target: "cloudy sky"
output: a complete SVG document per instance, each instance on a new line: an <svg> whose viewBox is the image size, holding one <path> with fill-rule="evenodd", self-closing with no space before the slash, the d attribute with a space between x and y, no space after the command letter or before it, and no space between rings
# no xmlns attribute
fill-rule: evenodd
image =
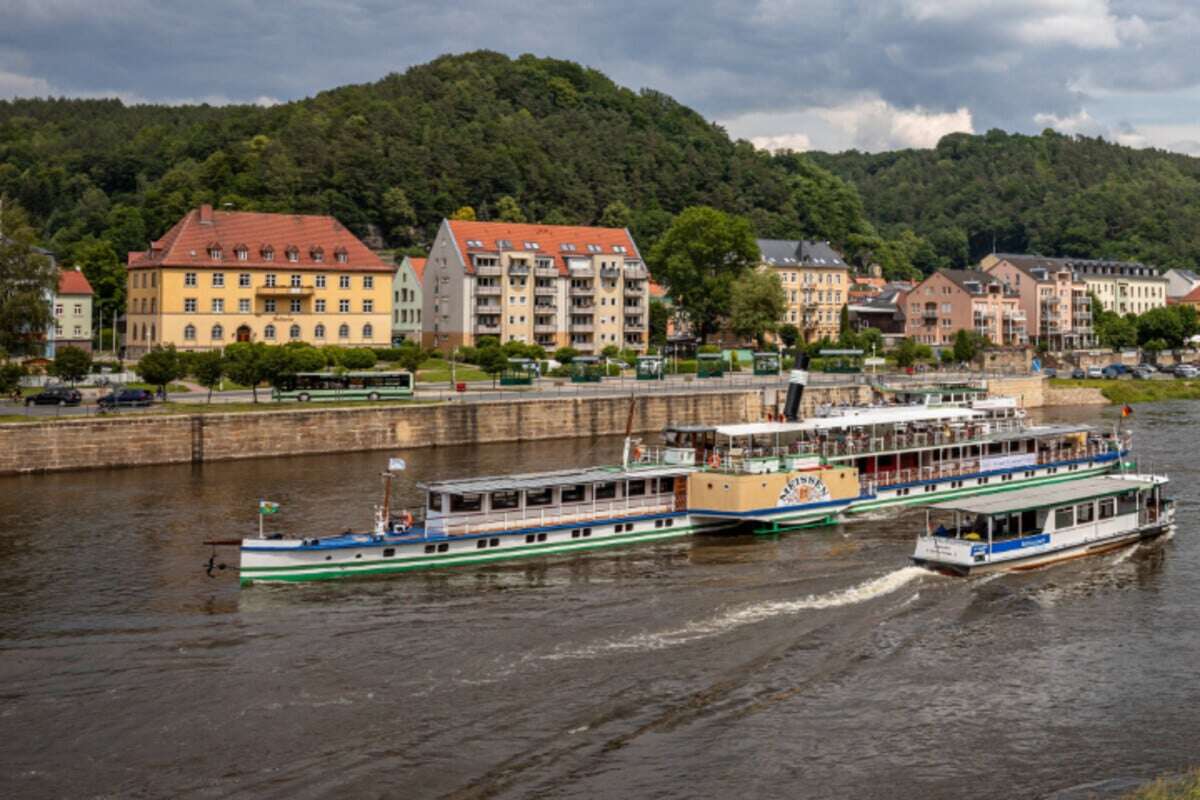
<svg viewBox="0 0 1200 800"><path fill-rule="evenodd" d="M612 0L608 2L485 0L423 2L360 0L0 0L0 96L117 96L133 102L273 102L297 98L346 83L371 81L445 53L483 48L572 59L598 68L626 86L658 88L762 147L877 150L932 145L948 131L1038 131L1047 128L1200 154L1200 57L1200 4L1193 0L696 0Z"/></svg>

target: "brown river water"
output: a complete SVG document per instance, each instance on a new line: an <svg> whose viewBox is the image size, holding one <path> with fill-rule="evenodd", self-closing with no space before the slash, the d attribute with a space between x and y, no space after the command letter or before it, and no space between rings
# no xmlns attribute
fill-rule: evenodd
<svg viewBox="0 0 1200 800"><path fill-rule="evenodd" d="M1200 403L1141 405L1132 420L1141 465L1170 472L1181 508L1174 538L1027 574L953 580L906 566L922 512L887 513L851 524L770 538L720 535L579 555L349 582L239 588L232 570L207 578L202 539L253 533L260 496L283 504L275 528L315 535L368 525L387 452L0 478L0 786L7 797L786 798L1003 798L1088 796L1087 783L1107 797L1119 786L1200 763ZM618 438L404 452L410 464L401 499L418 501L409 481L611 462L620 455ZM1115 410L1055 410L1051 418L1115 422Z"/></svg>

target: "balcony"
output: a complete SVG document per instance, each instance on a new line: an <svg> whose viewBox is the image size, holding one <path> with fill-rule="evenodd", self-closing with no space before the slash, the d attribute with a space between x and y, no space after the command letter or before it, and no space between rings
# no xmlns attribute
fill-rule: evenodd
<svg viewBox="0 0 1200 800"><path fill-rule="evenodd" d="M591 322L583 323L577 323L572 321L570 325L570 331L573 333L590 333L594 331L594 327Z"/></svg>
<svg viewBox="0 0 1200 800"><path fill-rule="evenodd" d="M639 318L626 318L625 320L624 327L626 331L641 331L645 330L645 322Z"/></svg>
<svg viewBox="0 0 1200 800"><path fill-rule="evenodd" d="M584 286L571 285L569 289L569 293L574 296L591 296L595 294L595 287L590 285Z"/></svg>
<svg viewBox="0 0 1200 800"><path fill-rule="evenodd" d="M475 333L483 335L500 335L501 331L501 327L499 323L488 323L477 321L474 327Z"/></svg>
<svg viewBox="0 0 1200 800"><path fill-rule="evenodd" d="M642 281L630 281L627 279L625 283L624 290L626 294L641 295L645 294L646 290L646 284Z"/></svg>
<svg viewBox="0 0 1200 800"><path fill-rule="evenodd" d="M534 274L536 277L549 278L556 278L560 275L557 267L551 264L552 265L537 265L534 270Z"/></svg>
<svg viewBox="0 0 1200 800"><path fill-rule="evenodd" d="M643 313L644 307L640 304L627 304L623 307L626 314L634 314L639 315Z"/></svg>
<svg viewBox="0 0 1200 800"><path fill-rule="evenodd" d="M498 285L482 285L476 284L476 294L483 296L500 296L502 292L502 287Z"/></svg>
<svg viewBox="0 0 1200 800"><path fill-rule="evenodd" d="M553 296L557 295L557 288L554 286L534 286L534 295Z"/></svg>
<svg viewBox="0 0 1200 800"><path fill-rule="evenodd" d="M558 329L556 325L543 323L534 323L534 333L537 334L541 333L548 334L552 334L556 333Z"/></svg>
<svg viewBox="0 0 1200 800"><path fill-rule="evenodd" d="M595 277L595 270L590 267L584 267L582 268L571 268L568 273L570 278L577 279L589 279Z"/></svg>
<svg viewBox="0 0 1200 800"><path fill-rule="evenodd" d="M627 263L624 270L625 276L627 280L632 279L647 279L649 276L648 271L644 264L638 263L631 264Z"/></svg>
<svg viewBox="0 0 1200 800"><path fill-rule="evenodd" d="M611 266L602 266L600 269L600 277L607 279L616 279L620 277L621 271L619 267Z"/></svg>
<svg viewBox="0 0 1200 800"><path fill-rule="evenodd" d="M528 275L530 271L530 266L526 263L518 261L511 261L508 266L508 271L510 275Z"/></svg>
<svg viewBox="0 0 1200 800"><path fill-rule="evenodd" d="M255 289L256 295L263 297L304 297L312 295L314 291L314 286L260 286Z"/></svg>
<svg viewBox="0 0 1200 800"><path fill-rule="evenodd" d="M475 274L479 276L500 276L502 273L501 268L498 264L492 265L477 265L475 267Z"/></svg>
<svg viewBox="0 0 1200 800"><path fill-rule="evenodd" d="M533 307L535 314L550 313L556 312L558 307L556 303L535 303Z"/></svg>

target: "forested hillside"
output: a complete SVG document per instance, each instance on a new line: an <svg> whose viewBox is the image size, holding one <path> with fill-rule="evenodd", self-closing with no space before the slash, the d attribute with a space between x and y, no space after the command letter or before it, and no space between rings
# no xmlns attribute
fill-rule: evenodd
<svg viewBox="0 0 1200 800"><path fill-rule="evenodd" d="M816 236L840 242L872 234L855 191L801 155L776 160L745 142L732 142L723 130L663 94L621 88L600 73L563 61L478 52L444 57L372 84L342 87L305 100L272 107L127 107L115 100L22 100L0 103L0 192L26 208L47 245L66 258L82 264L107 297L118 292L125 253L160 235L190 208L204 201L249 210L333 214L361 235L372 233L394 248L429 243L440 220L469 205L481 219L521 216L535 222L629 224L645 252L680 209L701 203L747 216L760 236Z"/></svg>
<svg viewBox="0 0 1200 800"><path fill-rule="evenodd" d="M934 149L867 154L852 151L835 155L811 154L810 158L856 185L871 220L884 234L912 229L928 240L940 256L964 265L995 249L1001 251L1139 260L1164 268L1174 266L1195 267L1200 261L1200 159L1154 150L1138 150L1086 137L1069 137L1049 131L1037 137L992 131L984 135L953 134L943 138Z"/></svg>

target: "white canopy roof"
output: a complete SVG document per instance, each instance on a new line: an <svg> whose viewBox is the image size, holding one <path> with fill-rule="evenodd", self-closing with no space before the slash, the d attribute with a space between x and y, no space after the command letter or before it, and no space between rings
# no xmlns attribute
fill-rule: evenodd
<svg viewBox="0 0 1200 800"><path fill-rule="evenodd" d="M834 416L809 418L801 422L766 422L720 425L715 428L717 434L732 437L759 436L880 425L899 424L911 422L973 419L985 416L983 412L957 407L899 406L848 411Z"/></svg>

